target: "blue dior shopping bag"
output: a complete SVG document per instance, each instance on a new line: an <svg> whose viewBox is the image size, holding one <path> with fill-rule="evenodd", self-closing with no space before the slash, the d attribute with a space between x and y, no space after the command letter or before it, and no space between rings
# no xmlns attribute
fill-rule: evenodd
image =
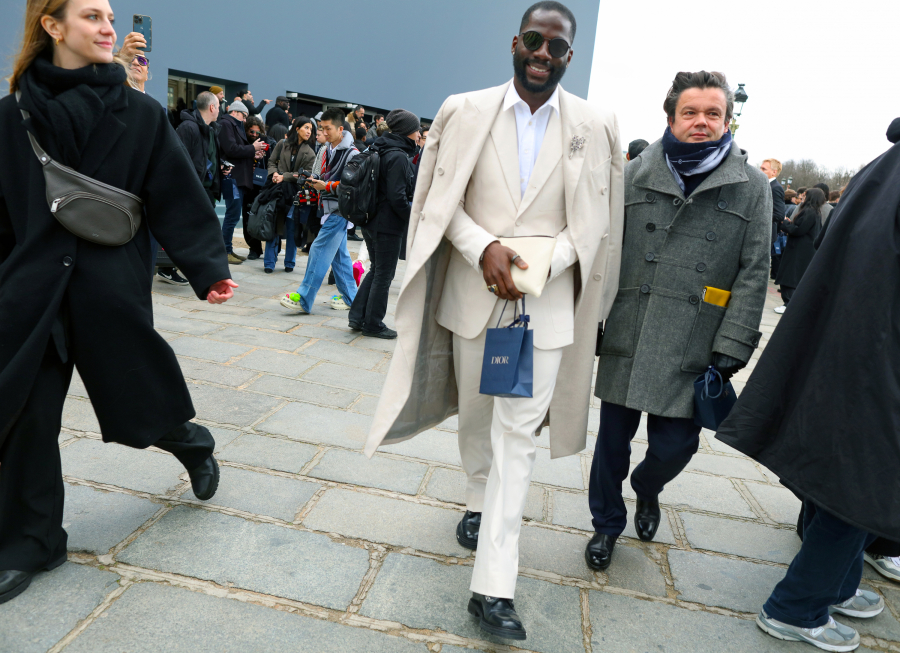
<svg viewBox="0 0 900 653"><path fill-rule="evenodd" d="M717 431L720 425L728 415L737 401L737 396L731 382L725 382L721 375L714 366L710 366L707 371L696 379L694 383L695 398L694 403L694 421L697 426L713 431Z"/></svg>
<svg viewBox="0 0 900 653"><path fill-rule="evenodd" d="M499 328L503 312L496 328L488 329L486 335L480 390L481 394L512 398L533 396L533 332L528 328L529 316L524 314L525 306L523 297L522 304L522 314L514 315L514 322L506 328ZM514 310L519 307L516 303Z"/></svg>

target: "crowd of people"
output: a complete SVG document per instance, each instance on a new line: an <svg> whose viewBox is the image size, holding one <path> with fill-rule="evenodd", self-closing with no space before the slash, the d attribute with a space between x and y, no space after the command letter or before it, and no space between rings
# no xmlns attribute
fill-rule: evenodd
<svg viewBox="0 0 900 653"><path fill-rule="evenodd" d="M308 255L300 286L279 301L287 311L310 314L330 268L337 290L330 308L348 311L348 326L367 337L399 339L365 449L366 453L408 439L457 414L466 509L454 532L459 545L476 551L467 610L487 633L522 641L527 631L515 608L519 535L540 433L548 424L552 458L576 454L586 447L591 382L602 406L588 489L593 531L584 558L591 570L608 570L629 517L621 486L628 476L637 498L632 520L639 540L653 541L663 518L659 497L699 450L698 378L718 377L723 386L750 361L762 338L760 327L770 278L780 285L783 317L733 409L718 426L718 438L771 469L803 502L797 525L802 548L756 617L759 628L774 637L832 651L854 651L861 637L832 615L872 618L884 611L884 598L859 586L864 563L900 583L900 489L894 481L900 460L895 396L896 215L900 199L900 118L887 131L893 146L843 187L782 188L777 158L754 167L729 131L735 96L721 72L679 72L664 96L665 127L657 141L632 140L623 158L616 118L559 87L573 54L576 17L561 3L545 0L528 7L512 41L513 79L496 87L448 97L430 128L404 108L367 120L364 106L293 117L286 96L257 103L246 89L229 101L216 85L169 113L142 92L150 67L141 34L129 34L119 52L106 0L60 0L53 11L27 0L25 40L0 109L0 135L13 153L0 167L0 314L21 316L0 326L0 604L24 592L35 575L66 561L66 534L62 526L63 487L57 438L67 388L77 365L106 441L170 451L185 466L198 499L211 499L220 482L211 431L192 421L194 410L174 352L153 329L148 269L162 282L191 286L200 299L222 304L235 294L229 266L262 258L265 273L294 272L298 255ZM48 204L48 157L141 201L143 214L125 243L71 231L65 220L92 214L91 198ZM376 180L364 219L348 209L355 171L371 169ZM383 322L398 261L409 254L394 330ZM363 239L371 268L358 284L347 241ZM630 472L630 445L645 414L648 448L643 460ZM233 234L241 220L248 257L237 254ZM111 125L122 125L118 140L93 138ZM129 212L104 214L98 233ZM226 216L220 228L213 208L224 199Z"/></svg>

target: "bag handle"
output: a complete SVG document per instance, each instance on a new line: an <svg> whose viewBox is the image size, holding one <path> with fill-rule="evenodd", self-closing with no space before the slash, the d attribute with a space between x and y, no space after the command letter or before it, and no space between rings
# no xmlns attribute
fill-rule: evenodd
<svg viewBox="0 0 900 653"><path fill-rule="evenodd" d="M514 302L514 321L506 328L513 328L524 327L527 331L530 320L530 316L525 314L525 298L523 294L522 301L522 313L517 313L518 306L518 302ZM508 300L506 300L496 327L499 328L502 321L503 315L508 304Z"/></svg>
<svg viewBox="0 0 900 653"><path fill-rule="evenodd" d="M725 389L725 383L720 372L713 366L709 366L708 370L704 374L704 386L701 392L701 400L704 400L708 398L715 399L721 397ZM710 387L718 376L720 387L718 394L712 395L709 390Z"/></svg>
<svg viewBox="0 0 900 653"><path fill-rule="evenodd" d="M52 159L40 146L33 134L26 129L27 134L33 150L42 166L46 166L52 163ZM27 121L30 117L30 112L20 108L21 113ZM17 90L15 95L17 103L20 101L21 95L21 91Z"/></svg>

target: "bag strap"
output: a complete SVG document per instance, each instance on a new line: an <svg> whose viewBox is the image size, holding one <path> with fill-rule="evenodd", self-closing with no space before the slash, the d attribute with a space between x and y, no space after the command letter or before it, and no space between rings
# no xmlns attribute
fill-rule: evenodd
<svg viewBox="0 0 900 653"><path fill-rule="evenodd" d="M707 399L705 398L716 399L721 397L725 389L725 382L720 373L714 366L710 366L704 375L704 386L701 395L701 399ZM720 383L720 388L718 394L712 395L709 390L710 385L715 381L717 376Z"/></svg>
<svg viewBox="0 0 900 653"><path fill-rule="evenodd" d="M527 330L530 319L528 315L525 314L525 298L523 293L522 302L522 310L520 314L518 311L518 302L514 302L514 320L508 328L518 327L516 326L519 325L523 326ZM499 328L501 322L507 305L508 305L508 300L506 300L496 327Z"/></svg>
<svg viewBox="0 0 900 653"><path fill-rule="evenodd" d="M42 166L45 166L52 163L52 159L41 147L34 136L30 131L26 130L31 145L34 152ZM30 119L30 113L26 110L19 108L25 120ZM21 90L16 90L16 99L18 104L21 97Z"/></svg>

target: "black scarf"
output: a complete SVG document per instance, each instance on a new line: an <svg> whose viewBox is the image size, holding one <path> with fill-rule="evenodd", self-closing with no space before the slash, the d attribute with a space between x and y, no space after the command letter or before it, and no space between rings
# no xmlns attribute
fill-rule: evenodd
<svg viewBox="0 0 900 653"><path fill-rule="evenodd" d="M73 168L78 168L85 148L93 132L102 119L120 100L125 101L126 70L118 63L90 65L79 69L70 70L54 66L46 55L39 55L25 72L19 82L22 95L19 105L31 114L32 129L42 147L55 159Z"/></svg>
<svg viewBox="0 0 900 653"><path fill-rule="evenodd" d="M730 152L733 142L730 130L726 129L720 140L695 143L687 143L677 140L668 126L662 138L662 145L667 163L686 198L723 162Z"/></svg>

